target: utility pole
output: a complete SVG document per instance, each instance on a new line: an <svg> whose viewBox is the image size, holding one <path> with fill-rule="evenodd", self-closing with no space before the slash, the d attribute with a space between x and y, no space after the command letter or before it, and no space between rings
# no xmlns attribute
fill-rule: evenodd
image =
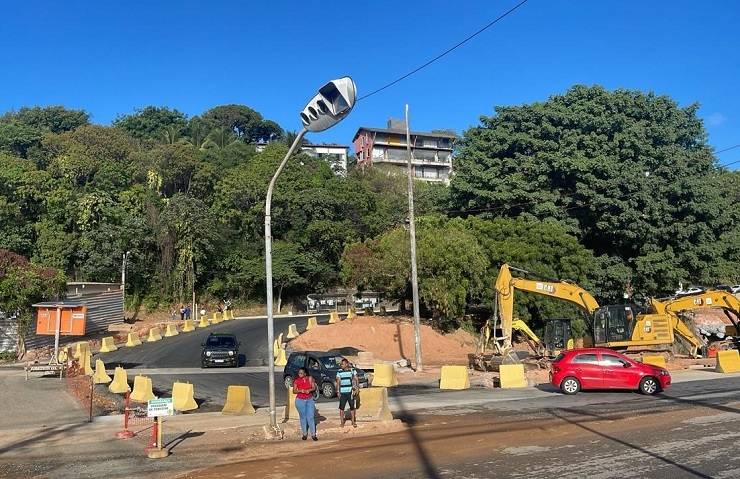
<svg viewBox="0 0 740 479"><path fill-rule="evenodd" d="M126 277L127 263L128 257L130 254L130 250L123 253L121 280L122 302L123 306L124 316L125 318L125 299Z"/></svg>
<svg viewBox="0 0 740 479"><path fill-rule="evenodd" d="M192 247L192 239L191 241L191 252L190 250L191 258L191 262L192 292L191 314L191 318L194 322L197 317L197 308L196 301L195 284L196 280L195 276L194 253Z"/></svg>
<svg viewBox="0 0 740 479"><path fill-rule="evenodd" d="M408 103L405 106L405 119L408 162L407 162L409 218L411 267L412 278L411 276L413 304L414 326L415 357L416 363L416 371L422 371L422 355L420 325L419 300L418 281L416 251L416 243L413 186L412 155L410 140L409 115Z"/></svg>

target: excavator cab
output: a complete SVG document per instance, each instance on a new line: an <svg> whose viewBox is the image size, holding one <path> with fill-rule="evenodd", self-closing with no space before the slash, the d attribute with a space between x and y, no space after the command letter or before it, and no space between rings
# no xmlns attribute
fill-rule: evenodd
<svg viewBox="0 0 740 479"><path fill-rule="evenodd" d="M547 356L555 357L562 351L572 347L571 334L571 319L550 319L546 321L543 339Z"/></svg>
<svg viewBox="0 0 740 479"><path fill-rule="evenodd" d="M599 308L594 312L593 323L594 342L597 344L618 342L631 340L636 323L635 318L644 311L639 305L633 304L622 304L618 305L610 305Z"/></svg>

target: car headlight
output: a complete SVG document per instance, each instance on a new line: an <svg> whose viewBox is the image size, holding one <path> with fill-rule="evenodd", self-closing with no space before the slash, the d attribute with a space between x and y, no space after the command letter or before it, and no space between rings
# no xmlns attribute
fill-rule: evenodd
<svg viewBox="0 0 740 479"><path fill-rule="evenodd" d="M234 351L229 351L228 354L230 356L234 356L235 352L234 354Z"/></svg>
<svg viewBox="0 0 740 479"><path fill-rule="evenodd" d="M206 351L205 355L208 357L210 357L212 353L210 351Z"/></svg>
<svg viewBox="0 0 740 479"><path fill-rule="evenodd" d="M659 374L659 375L664 376L668 376L669 374L669 372L665 370L661 370Z"/></svg>

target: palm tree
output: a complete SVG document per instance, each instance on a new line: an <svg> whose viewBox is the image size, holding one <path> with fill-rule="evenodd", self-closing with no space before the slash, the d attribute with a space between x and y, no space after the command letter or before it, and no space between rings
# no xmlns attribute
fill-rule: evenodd
<svg viewBox="0 0 740 479"><path fill-rule="evenodd" d="M168 125L163 132L164 140L166 144L174 144L180 141L181 137L180 128L173 125Z"/></svg>
<svg viewBox="0 0 740 479"><path fill-rule="evenodd" d="M282 141L287 145L290 146L294 142L298 135L298 131L286 131L282 137Z"/></svg>
<svg viewBox="0 0 740 479"><path fill-rule="evenodd" d="M212 130L208 136L209 139L219 148L224 148L237 140L237 138L232 130L224 127L219 127Z"/></svg>
<svg viewBox="0 0 740 479"><path fill-rule="evenodd" d="M192 122L189 129L189 134L188 141L195 147L200 150L204 150L213 144L213 142L209 137L209 129L203 122Z"/></svg>

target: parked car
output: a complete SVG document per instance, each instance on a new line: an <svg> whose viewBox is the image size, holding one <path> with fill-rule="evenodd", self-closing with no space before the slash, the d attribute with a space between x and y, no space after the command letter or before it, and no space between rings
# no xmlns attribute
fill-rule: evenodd
<svg viewBox="0 0 740 479"><path fill-rule="evenodd" d="M564 351L553 361L550 373L550 383L559 388L566 394L575 394L582 390L617 389L637 390L648 395L654 394L670 386L671 382L670 372L663 368L635 361L622 354L606 348L586 348Z"/></svg>
<svg viewBox="0 0 740 479"><path fill-rule="evenodd" d="M713 289L725 291L730 293L734 293L733 289L734 287L730 285L716 285Z"/></svg>
<svg viewBox="0 0 740 479"><path fill-rule="evenodd" d="M201 344L202 348L201 355L201 367L206 368L210 366L227 366L238 367L239 363L239 342L235 336L231 334L217 334L211 333L208 337L205 342Z"/></svg>
<svg viewBox="0 0 740 479"><path fill-rule="evenodd" d="M674 294L678 297L690 295L702 293L705 291L705 288L697 286L690 286L690 287L684 290L684 289L677 290Z"/></svg>
<svg viewBox="0 0 740 479"><path fill-rule="evenodd" d="M310 352L294 352L289 355L284 371L284 382L286 387L292 387L293 381L297 376L298 368L305 367L309 373L314 379L321 394L327 398L332 398L336 396L335 378L338 371L339 371L341 362L344 357L336 353L330 352L308 351ZM360 387L368 387L368 380L363 370L355 367L358 377Z"/></svg>
<svg viewBox="0 0 740 479"><path fill-rule="evenodd" d="M740 294L740 285L735 285L731 287L731 292L734 294Z"/></svg>

